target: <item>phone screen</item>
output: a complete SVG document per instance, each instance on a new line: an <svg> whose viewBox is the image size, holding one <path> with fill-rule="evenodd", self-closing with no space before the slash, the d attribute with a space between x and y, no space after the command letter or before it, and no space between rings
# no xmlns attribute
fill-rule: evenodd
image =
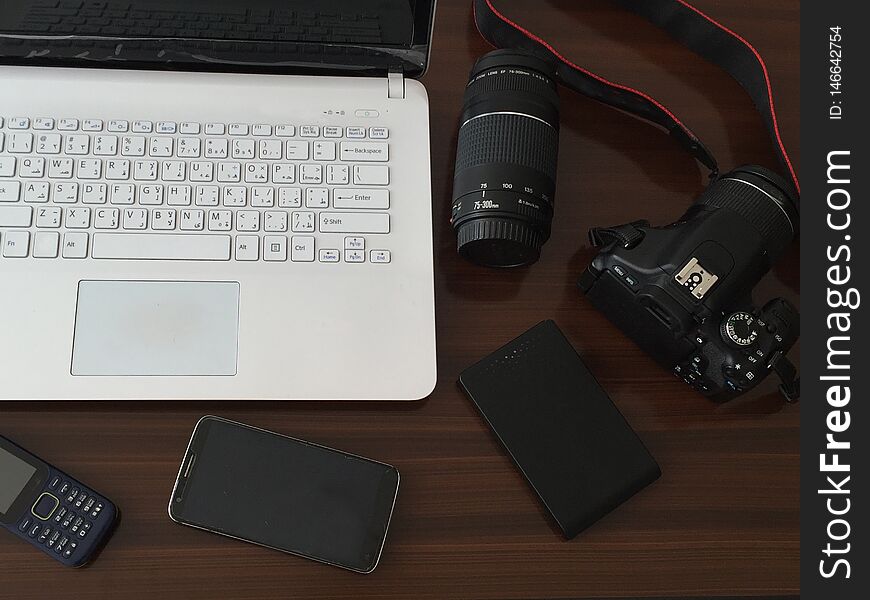
<svg viewBox="0 0 870 600"><path fill-rule="evenodd" d="M0 448L0 516L4 516L19 496L26 488L32 477L38 471L35 467L1 447Z"/></svg>
<svg viewBox="0 0 870 600"><path fill-rule="evenodd" d="M398 488L399 476L394 467L313 444L214 417L204 417L196 427L170 503L170 515L176 521L360 572L370 572L375 568L383 546Z"/></svg>

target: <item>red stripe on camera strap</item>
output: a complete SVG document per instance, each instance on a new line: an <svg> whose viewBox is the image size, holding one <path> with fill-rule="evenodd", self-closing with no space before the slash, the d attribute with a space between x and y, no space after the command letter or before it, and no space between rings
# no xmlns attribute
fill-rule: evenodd
<svg viewBox="0 0 870 600"><path fill-rule="evenodd" d="M773 142L774 150L799 195L799 181L780 135L768 70L759 52L744 38L683 0L615 0L623 7L645 18L665 31L673 38L735 78L751 98L762 118ZM546 41L508 18L495 8L491 0L474 0L475 23L482 36L496 47L526 50L549 62L555 62L557 79L564 85L581 94L637 116L665 128L692 155L711 170L714 176L718 174L718 164L712 153L694 133L661 103L646 93L606 79L572 62Z"/></svg>

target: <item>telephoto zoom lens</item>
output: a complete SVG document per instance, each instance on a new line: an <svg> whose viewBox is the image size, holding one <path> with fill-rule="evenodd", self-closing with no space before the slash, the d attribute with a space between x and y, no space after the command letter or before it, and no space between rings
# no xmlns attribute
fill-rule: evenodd
<svg viewBox="0 0 870 600"><path fill-rule="evenodd" d="M793 186L775 172L756 165L746 165L737 168L723 175L713 182L696 201L695 205L732 210L742 216L762 237L765 249L772 263L778 259L799 230L799 210Z"/></svg>
<svg viewBox="0 0 870 600"><path fill-rule="evenodd" d="M559 125L559 103L553 65L528 53L514 50L496 50L480 58L473 67L465 95L458 140L451 221L456 232L459 254L473 263L491 267L509 267L531 264L538 260L542 246L550 236L556 177Z"/></svg>

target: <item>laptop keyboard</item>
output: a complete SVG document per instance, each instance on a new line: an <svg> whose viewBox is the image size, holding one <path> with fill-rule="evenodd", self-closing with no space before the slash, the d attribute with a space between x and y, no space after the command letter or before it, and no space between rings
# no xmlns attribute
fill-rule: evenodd
<svg viewBox="0 0 870 600"><path fill-rule="evenodd" d="M389 263L390 204L389 129L308 125L83 119L12 116L0 118L0 257L4 259L105 259Z"/></svg>
<svg viewBox="0 0 870 600"><path fill-rule="evenodd" d="M377 44L383 41L378 13L358 12L333 13L326 11L297 11L287 8L259 9L242 6L214 5L198 10L182 3L151 8L143 3L67 0L39 0L33 2L17 29L36 34L126 37L277 41L298 42Z"/></svg>

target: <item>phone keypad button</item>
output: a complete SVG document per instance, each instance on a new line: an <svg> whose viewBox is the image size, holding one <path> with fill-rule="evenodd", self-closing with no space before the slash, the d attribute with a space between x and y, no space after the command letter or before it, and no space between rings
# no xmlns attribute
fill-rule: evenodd
<svg viewBox="0 0 870 600"><path fill-rule="evenodd" d="M78 543L74 541L70 541L69 544L63 554L63 557L68 559L72 556L76 549L78 545Z"/></svg>
<svg viewBox="0 0 870 600"><path fill-rule="evenodd" d="M104 506L102 502L98 502L94 508L90 515L93 518L97 518L100 514L104 507Z"/></svg>
<svg viewBox="0 0 870 600"><path fill-rule="evenodd" d="M28 536L32 538L36 538L36 537L39 533L42 527L40 524L37 524L33 525L28 533Z"/></svg>
<svg viewBox="0 0 870 600"><path fill-rule="evenodd" d="M53 477L49 485L50 489L56 489L60 482L60 477L54 476L56 477Z"/></svg>
<svg viewBox="0 0 870 600"><path fill-rule="evenodd" d="M83 507L84 514L85 513L89 513L94 505L96 501L94 497L92 495L85 503Z"/></svg>
<svg viewBox="0 0 870 600"><path fill-rule="evenodd" d="M32 522L32 521L31 517L27 516L21 522L19 526L19 530L23 532L27 531L30 526Z"/></svg>
<svg viewBox="0 0 870 600"><path fill-rule="evenodd" d="M77 517L74 522L70 530L73 534L78 533L85 520L81 517Z"/></svg>
<svg viewBox="0 0 870 600"><path fill-rule="evenodd" d="M80 492L79 488L75 487L73 487L66 499L66 503L71 503L75 501Z"/></svg>
<svg viewBox="0 0 870 600"><path fill-rule="evenodd" d="M44 544L48 538L52 531L51 527L45 526L40 533L38 539L38 543Z"/></svg>
<svg viewBox="0 0 870 600"><path fill-rule="evenodd" d="M60 554L66 547L69 542L69 538L64 536L54 547L55 553Z"/></svg>
<svg viewBox="0 0 870 600"><path fill-rule="evenodd" d="M50 548L53 548L55 544L59 541L62 535L60 531L55 530L49 539L46 545Z"/></svg>
<svg viewBox="0 0 870 600"><path fill-rule="evenodd" d="M58 491L60 495L64 495L68 493L70 489L71 485L70 483L65 481L61 486L59 490Z"/></svg>
<svg viewBox="0 0 870 600"><path fill-rule="evenodd" d="M75 508L81 508L88 496L86 492L81 492L78 496L74 504Z"/></svg>
<svg viewBox="0 0 870 600"><path fill-rule="evenodd" d="M56 513L54 519L54 523L62 523L64 519L64 516L68 513L68 509L65 507L60 507Z"/></svg>

